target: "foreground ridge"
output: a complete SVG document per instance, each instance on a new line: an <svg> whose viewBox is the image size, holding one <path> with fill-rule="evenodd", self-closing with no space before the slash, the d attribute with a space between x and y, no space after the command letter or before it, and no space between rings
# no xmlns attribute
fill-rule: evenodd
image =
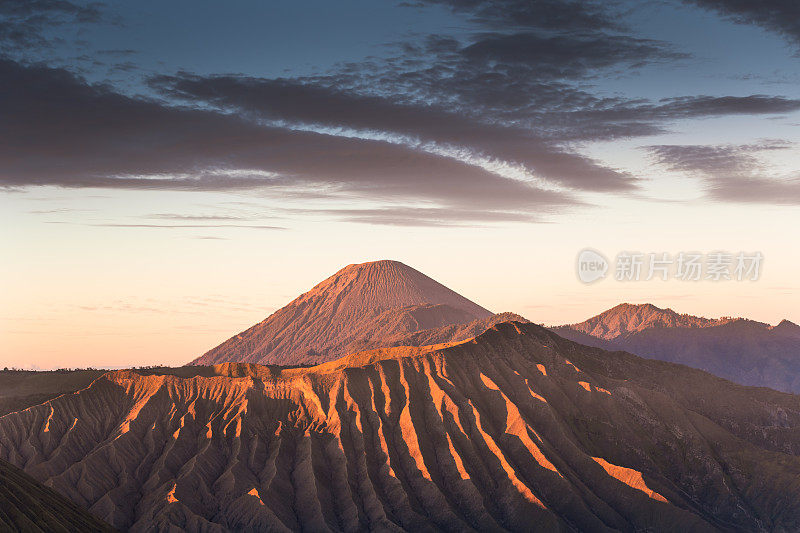
<svg viewBox="0 0 800 533"><path fill-rule="evenodd" d="M342 531L375 530L581 530L796 530L800 525L800 420L800 397L745 387L682 366L586 347L566 340L534 324L506 322L462 343L372 350L311 368L285 369L248 364L179 368L159 374L133 371L110 372L82 391L0 418L0 455L120 529L139 531L182 529L216 531L236 529Z"/></svg>
<svg viewBox="0 0 800 533"><path fill-rule="evenodd" d="M49 533L69 533L75 531L112 532L113 529L50 488L42 485L20 470L4 461L0 460L0 530Z"/></svg>

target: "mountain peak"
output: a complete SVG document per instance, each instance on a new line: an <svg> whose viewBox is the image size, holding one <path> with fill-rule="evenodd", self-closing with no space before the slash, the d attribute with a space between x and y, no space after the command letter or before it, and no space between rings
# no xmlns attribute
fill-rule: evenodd
<svg viewBox="0 0 800 533"><path fill-rule="evenodd" d="M361 263L354 263L344 267L339 271L357 270L361 270L400 269L416 270L399 261L390 259L380 259L382 260L369 261Z"/></svg>
<svg viewBox="0 0 800 533"><path fill-rule="evenodd" d="M347 265L260 323L237 335L195 360L194 364L215 364L227 362L244 362L268 364L296 364L328 361L344 355L348 350L384 335L402 334L454 324L463 324L493 316L490 312L408 265L392 259Z"/></svg>
<svg viewBox="0 0 800 533"><path fill-rule="evenodd" d="M382 310L429 304L444 304L465 311L478 318L489 317L491 313L424 274L401 262L393 260L381 260L348 265L317 285L310 291L299 297L295 302L313 299L335 300L338 314L361 313L377 310Z"/></svg>
<svg viewBox="0 0 800 533"><path fill-rule="evenodd" d="M784 318L779 324L770 328L773 332L782 334L796 336L800 336L800 325L794 323Z"/></svg>
<svg viewBox="0 0 800 533"><path fill-rule="evenodd" d="M573 329L592 336L609 340L632 333L652 328L670 328L675 327L690 328L705 327L720 324L719 320L708 319L684 314L679 314L670 308L662 309L650 303L638 304L622 303L595 316L582 323L570 325Z"/></svg>
<svg viewBox="0 0 800 533"><path fill-rule="evenodd" d="M625 302L620 304L619 304L608 310L603 313L619 312L634 311L632 312L643 310L651 311L670 312L674 312L670 309L663 309L658 307L651 303L635 304Z"/></svg>

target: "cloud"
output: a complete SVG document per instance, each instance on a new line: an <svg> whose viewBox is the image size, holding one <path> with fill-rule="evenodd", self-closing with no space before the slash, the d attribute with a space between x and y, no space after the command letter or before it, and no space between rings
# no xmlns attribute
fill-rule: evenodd
<svg viewBox="0 0 800 533"><path fill-rule="evenodd" d="M435 208L426 208L402 206L385 206L385 207L369 209L310 209L300 210L303 214L322 215L332 217L341 221L379 225L386 225L406 227L459 227L468 226L473 227L490 223L519 222L543 222L543 218L540 213L530 213L476 210L466 210Z"/></svg>
<svg viewBox="0 0 800 533"><path fill-rule="evenodd" d="M658 41L627 36L596 33L585 35L564 34L555 36L524 32L511 34L491 34L464 48L460 53L469 62L484 66L488 64L500 64L510 68L523 66L535 69L538 78L582 78L592 74L597 70L621 66L633 68L663 60L687 59L687 55L671 51L666 43Z"/></svg>
<svg viewBox="0 0 800 533"><path fill-rule="evenodd" d="M725 96L719 97L703 95L704 96L680 97L661 100L661 104L653 108L655 113L667 117L697 117L731 115L752 114L772 114L787 113L800 110L800 100L779 96L772 96L760 94L739 97L733 96Z"/></svg>
<svg viewBox="0 0 800 533"><path fill-rule="evenodd" d="M153 219L184 221L234 221L251 220L269 218L276 218L272 216L262 216L254 217L234 215L192 215L168 213L156 213L147 215L142 218Z"/></svg>
<svg viewBox="0 0 800 533"><path fill-rule="evenodd" d="M0 4L0 50L12 51L21 48L33 49L53 46L52 41L43 36L43 29L70 23L94 23L100 21L102 17L99 4L95 3L81 5L64 0L2 0Z"/></svg>
<svg viewBox="0 0 800 533"><path fill-rule="evenodd" d="M800 4L794 0L684 0L684 2L693 5L715 12L739 24L752 24L776 33L796 44L800 44Z"/></svg>
<svg viewBox="0 0 800 533"><path fill-rule="evenodd" d="M578 0L428 0L418 4L436 4L446 6L476 22L489 28L502 29L523 27L570 32L580 32L602 30L618 30L623 28L617 15L619 6L616 1Z"/></svg>
<svg viewBox="0 0 800 533"><path fill-rule="evenodd" d="M783 96L755 95L745 96L719 96L699 95L662 99L656 102L638 100L609 102L605 105L597 105L551 114L562 123L564 137L587 140L601 140L620 137L630 137L650 135L665 132L665 125L681 120L742 115L776 115L800 111L800 99L794 99Z"/></svg>
<svg viewBox="0 0 800 533"><path fill-rule="evenodd" d="M262 79L237 76L221 76L201 77L184 73L176 76L159 76L151 80L152 85L170 96L180 97L192 102L203 101L220 107L264 119L309 127L351 130L376 136L382 134L391 142L411 144L432 143L440 147L443 152L465 149L469 152L463 159L482 157L520 165L525 171L564 187L600 191L621 191L633 189L635 180L630 175L601 165L591 159L569 151L529 129L493 123L466 114L449 111L438 106L404 103L395 98L365 95L288 79Z"/></svg>
<svg viewBox="0 0 800 533"><path fill-rule="evenodd" d="M152 86L169 98L182 98L187 105L210 104L225 110L303 128L384 140L438 153L487 168L496 163L532 176L558 188L608 192L634 191L638 181L626 172L608 167L576 152L570 143L662 134L676 120L733 115L789 113L800 109L800 100L770 95L729 96L689 95L655 102L618 96L600 98L577 85L593 77L632 72L643 66L687 59L687 55L660 41L625 34L631 30L621 23L622 4L615 2L590 2L491 0L433 0L427 3L447 6L474 24L474 30L466 36L434 35L398 44L399 56L346 65L329 75L289 79L260 79L240 75L199 76L188 73L150 78Z"/></svg>
<svg viewBox="0 0 800 533"><path fill-rule="evenodd" d="M99 227L128 228L170 229L193 228L215 229L234 228L254 229L275 230L284 230L288 228L279 226L257 225L231 224L222 224L218 225L206 224L175 224L169 225L163 224L134 224L112 223L99 223L95 224L82 224L86 226Z"/></svg>
<svg viewBox="0 0 800 533"><path fill-rule="evenodd" d="M585 0L431 0L414 6L440 5L451 9L464 23L453 35L416 36L415 40L396 44L396 55L343 65L325 75L296 78L266 79L237 75L201 76L186 72L151 77L148 85L158 93L152 98L126 96L107 85L92 85L63 70L0 59L0 185L8 188L47 185L66 187L193 191L256 191L267 198L299 200L343 200L370 205L346 211L319 209L331 217L372 224L455 225L464 223L541 221L545 215L581 204L580 193L632 194L639 188L637 177L579 153L582 142L660 134L677 120L747 114L772 115L800 111L800 99L760 94L744 96L691 95L655 101L593 92L592 82L603 77L631 74L644 67L686 60L689 56L669 43L642 37L624 23L624 2ZM97 4L81 7L64 0L0 3L0 15L33 23L47 13L56 20L96 21L103 17ZM180 222L225 222L219 217L162 214L162 220ZM107 48L94 56L123 60L136 55L134 50ZM119 63L119 72L136 68L135 63Z"/></svg>
<svg viewBox="0 0 800 533"><path fill-rule="evenodd" d="M66 208L56 208L52 209L32 210L27 212L30 214L42 214L47 215L54 214L75 213L96 211L96 209L88 209Z"/></svg>
<svg viewBox="0 0 800 533"><path fill-rule="evenodd" d="M766 203L782 205L800 205L800 177L780 178L766 175L767 170L757 154L770 151L796 150L796 146L788 142L776 140L767 140L755 144L737 145L658 145L645 147L657 163L671 170L682 172L698 177L703 180L709 197L717 200L744 203Z"/></svg>
<svg viewBox="0 0 800 533"><path fill-rule="evenodd" d="M151 190L190 190L211 191L258 190L267 195L308 194L322 198L420 203L466 211L547 212L577 203L569 194L542 189L524 181L506 178L480 167L394 143L346 137L260 124L241 116L191 108L169 106L161 102L126 97L103 85L90 85L63 70L23 65L5 59L0 62L0 114L0 184L6 187L25 187L43 185Z"/></svg>

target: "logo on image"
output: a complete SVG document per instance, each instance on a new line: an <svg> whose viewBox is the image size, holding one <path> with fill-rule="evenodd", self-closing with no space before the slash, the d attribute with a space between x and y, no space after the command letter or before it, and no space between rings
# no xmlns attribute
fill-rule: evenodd
<svg viewBox="0 0 800 533"><path fill-rule="evenodd" d="M579 280L585 283L591 283L604 278L609 268L608 260L600 253L592 249L587 248L581 251L578 256L577 263L577 272Z"/></svg>

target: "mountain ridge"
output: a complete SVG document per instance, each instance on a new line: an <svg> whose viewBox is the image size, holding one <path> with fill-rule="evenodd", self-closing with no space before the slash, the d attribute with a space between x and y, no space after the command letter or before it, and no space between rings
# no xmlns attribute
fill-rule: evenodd
<svg viewBox="0 0 800 533"><path fill-rule="evenodd" d="M356 531L361 530L677 530L710 531L737 529L796 530L800 523L800 503L786 496L800 491L800 397L768 390L741 386L688 367L578 345L532 323L504 322L460 343L435 346L380 348L309 368L291 369L245 364L109 372L78 393L64 395L39 406L0 417L0 455L119 528L140 531L182 529L216 531L247 529Z"/></svg>

